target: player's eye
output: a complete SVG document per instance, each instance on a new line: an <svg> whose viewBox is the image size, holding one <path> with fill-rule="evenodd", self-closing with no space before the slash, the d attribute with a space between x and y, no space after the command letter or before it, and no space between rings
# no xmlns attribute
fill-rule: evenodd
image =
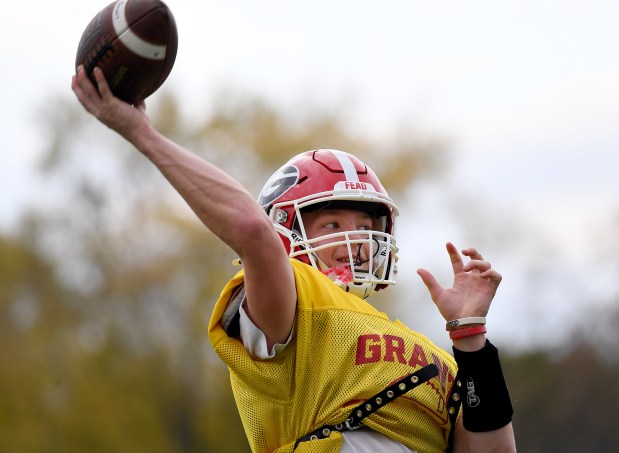
<svg viewBox="0 0 619 453"><path fill-rule="evenodd" d="M323 227L327 229L336 229L340 228L340 224L337 222L329 222L323 225Z"/></svg>

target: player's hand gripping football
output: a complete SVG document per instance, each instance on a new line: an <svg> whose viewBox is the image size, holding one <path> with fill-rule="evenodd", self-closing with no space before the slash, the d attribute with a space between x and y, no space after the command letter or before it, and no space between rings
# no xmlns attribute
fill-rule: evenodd
<svg viewBox="0 0 619 453"><path fill-rule="evenodd" d="M443 288L429 271L421 268L417 271L430 293L432 299L446 321L467 317L486 316L497 289L502 279L502 275L492 268L490 263L484 260L481 254L475 248L469 248L462 250L462 255L469 257L470 261L465 264L461 255L452 243L447 243L446 247L450 258L454 275L453 287L449 288Z"/></svg>
<svg viewBox="0 0 619 453"><path fill-rule="evenodd" d="M76 75L73 76L71 86L79 101L86 110L107 126L117 132L128 140L133 143L137 133L142 129L149 126L149 121L145 114L145 104L143 100L139 105L133 106L115 97L108 84L103 73L99 68L95 68L93 72L97 86L92 83L82 66L78 66Z"/></svg>

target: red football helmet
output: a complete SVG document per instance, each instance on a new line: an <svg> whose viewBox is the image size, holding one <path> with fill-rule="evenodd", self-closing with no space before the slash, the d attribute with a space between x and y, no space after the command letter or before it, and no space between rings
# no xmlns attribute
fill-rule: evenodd
<svg viewBox="0 0 619 453"><path fill-rule="evenodd" d="M395 220L399 211L373 171L356 157L338 150L322 149L302 153L292 158L270 177L260 194L258 201L271 218L290 256L309 264L326 274L339 286L365 299L373 292L395 283L397 251L395 236ZM308 238L303 223L302 212L322 208L344 208L357 209L368 213L379 220L380 230L373 231L363 230L332 234L315 238ZM316 255L318 249L346 245L348 249L349 265L344 268L328 268ZM359 258L362 245L368 249L368 259L360 263Z"/></svg>

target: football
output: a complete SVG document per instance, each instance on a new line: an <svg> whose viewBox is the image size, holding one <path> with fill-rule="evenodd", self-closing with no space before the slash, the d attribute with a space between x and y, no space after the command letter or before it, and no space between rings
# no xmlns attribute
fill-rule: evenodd
<svg viewBox="0 0 619 453"><path fill-rule="evenodd" d="M178 34L175 20L169 8L161 0L117 0L104 8L90 21L80 40L77 51L75 68L82 64L94 84L93 69L98 66L103 72L115 96L131 104L138 104L156 91L164 82L169 75L175 62L178 45Z"/></svg>

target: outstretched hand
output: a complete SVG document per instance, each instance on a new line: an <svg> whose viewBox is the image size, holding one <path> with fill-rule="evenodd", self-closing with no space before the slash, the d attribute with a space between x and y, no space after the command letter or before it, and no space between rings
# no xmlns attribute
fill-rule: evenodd
<svg viewBox="0 0 619 453"><path fill-rule="evenodd" d="M77 73L72 77L71 87L79 101L85 109L105 125L114 130L130 141L136 132L145 127L149 127L149 121L145 114L145 104L143 100L139 105L133 106L115 97L110 88L101 69L96 66L92 72L96 81L96 86L91 81L82 65L77 68Z"/></svg>
<svg viewBox="0 0 619 453"><path fill-rule="evenodd" d="M432 274L425 269L418 269L418 273L429 291L432 299L446 321L467 317L486 316L497 289L502 279L502 275L492 268L490 263L484 260L481 254L475 248L469 248L462 250L462 255L469 257L470 261L464 265L462 257L456 248L452 243L447 243L446 247L450 258L454 275L453 286L449 288L443 288Z"/></svg>

